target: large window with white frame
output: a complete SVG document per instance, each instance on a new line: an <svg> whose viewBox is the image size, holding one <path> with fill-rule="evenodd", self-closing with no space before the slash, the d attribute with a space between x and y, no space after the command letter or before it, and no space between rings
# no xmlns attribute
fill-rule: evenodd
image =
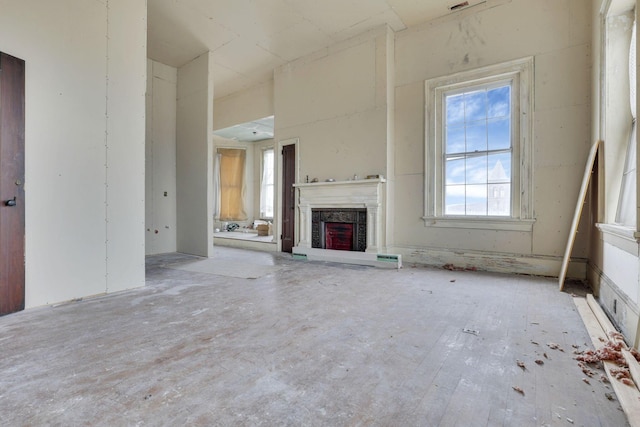
<svg viewBox="0 0 640 427"><path fill-rule="evenodd" d="M526 231L531 230L533 221L532 190L531 120L533 92L533 58L527 58L425 81L426 114L425 163L425 226L501 229Z"/></svg>
<svg viewBox="0 0 640 427"><path fill-rule="evenodd" d="M635 0L610 0L603 3L600 13L600 52L601 56L600 73L600 106L599 138L603 141L602 149L599 154L599 177L602 181L599 193L598 228L604 233L605 241L637 256L636 240L640 237L638 211L637 185L638 181L637 154L637 104L636 95L637 87L636 34L637 30Z"/></svg>

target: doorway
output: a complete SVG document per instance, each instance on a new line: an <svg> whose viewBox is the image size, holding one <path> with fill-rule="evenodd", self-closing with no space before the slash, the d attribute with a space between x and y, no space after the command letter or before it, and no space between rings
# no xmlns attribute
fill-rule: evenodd
<svg viewBox="0 0 640 427"><path fill-rule="evenodd" d="M281 247L282 252L287 252L291 253L295 240L294 232L295 228L295 188L294 186L296 178L296 144L283 145L282 152L282 201L282 226Z"/></svg>
<svg viewBox="0 0 640 427"><path fill-rule="evenodd" d="M25 309L25 254L24 250L25 230L24 165L25 157L24 145L25 123L25 61L0 52L0 316Z"/></svg>

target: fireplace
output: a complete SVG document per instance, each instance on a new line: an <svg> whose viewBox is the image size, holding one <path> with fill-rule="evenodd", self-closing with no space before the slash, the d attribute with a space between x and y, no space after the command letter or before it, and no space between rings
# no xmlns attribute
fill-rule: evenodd
<svg viewBox="0 0 640 427"><path fill-rule="evenodd" d="M351 264L375 266L383 268L402 268L401 254L390 254L386 252L385 178L379 177L370 179L343 181L332 181L294 184L298 198L298 210L296 218L299 240L292 253L293 259L346 263Z"/></svg>
<svg viewBox="0 0 640 427"><path fill-rule="evenodd" d="M311 246L314 248L364 252L367 247L367 241L366 237L367 229L367 210L355 208L315 208L311 210L312 217L311 226Z"/></svg>
<svg viewBox="0 0 640 427"><path fill-rule="evenodd" d="M326 247L326 223L348 223L353 224L352 247L350 251L343 250L341 255L356 257L363 252L377 254L385 251L385 204L384 186L386 182L383 177L378 178L347 181L337 181L295 184L298 198L298 211L297 222L299 233L299 241L295 249L299 252L304 252L308 249L315 251L327 251L335 256L337 251L333 250L329 251Z"/></svg>

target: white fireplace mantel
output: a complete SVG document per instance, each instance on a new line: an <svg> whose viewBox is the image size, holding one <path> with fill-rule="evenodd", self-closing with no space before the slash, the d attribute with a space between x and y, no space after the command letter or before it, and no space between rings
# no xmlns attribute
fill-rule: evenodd
<svg viewBox="0 0 640 427"><path fill-rule="evenodd" d="M381 178L347 181L306 183L294 185L298 193L299 225L300 238L298 246L302 248L311 248L311 209L330 208L367 208L367 230L366 237L367 245L366 252L380 253L385 246L383 228L385 215L384 202L385 204L384 185L386 180Z"/></svg>

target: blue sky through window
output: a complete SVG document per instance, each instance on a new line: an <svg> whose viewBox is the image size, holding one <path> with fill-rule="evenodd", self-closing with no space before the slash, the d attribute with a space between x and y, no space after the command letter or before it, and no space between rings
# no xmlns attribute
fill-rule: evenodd
<svg viewBox="0 0 640 427"><path fill-rule="evenodd" d="M486 86L459 93L445 95L445 198L445 215L496 216L511 216L511 86L507 84L496 86Z"/></svg>

